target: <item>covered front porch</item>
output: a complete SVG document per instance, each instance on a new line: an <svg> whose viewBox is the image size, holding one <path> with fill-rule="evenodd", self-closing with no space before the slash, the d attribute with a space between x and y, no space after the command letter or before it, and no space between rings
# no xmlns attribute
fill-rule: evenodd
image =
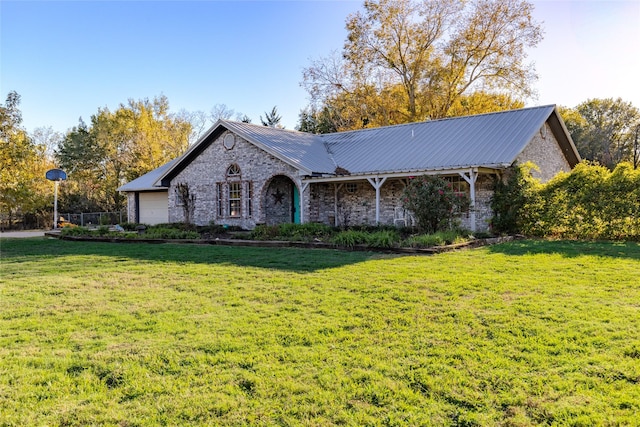
<svg viewBox="0 0 640 427"><path fill-rule="evenodd" d="M371 225L411 225L411 214L403 210L402 193L411 178L421 175L439 175L451 181L455 191L465 192L471 201L470 210L460 219L462 226L473 231L482 231L488 229L488 219L490 218L491 176L498 173L496 169L476 168L431 171L408 171L403 173L371 174L311 177L303 178L301 182L301 203L303 215L302 222L320 222L336 226Z"/></svg>

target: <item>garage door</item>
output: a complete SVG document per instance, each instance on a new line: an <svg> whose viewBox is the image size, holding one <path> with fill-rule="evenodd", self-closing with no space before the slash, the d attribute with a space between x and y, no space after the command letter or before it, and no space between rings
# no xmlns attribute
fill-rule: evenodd
<svg viewBox="0 0 640 427"><path fill-rule="evenodd" d="M168 192L164 191L156 192L139 193L139 222L141 223L150 225L168 222Z"/></svg>

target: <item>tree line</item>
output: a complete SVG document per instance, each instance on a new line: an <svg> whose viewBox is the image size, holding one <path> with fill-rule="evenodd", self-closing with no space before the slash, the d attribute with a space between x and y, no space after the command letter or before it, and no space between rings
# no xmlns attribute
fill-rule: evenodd
<svg viewBox="0 0 640 427"><path fill-rule="evenodd" d="M214 105L209 113L180 111L176 114L170 112L169 101L165 95L151 99L129 100L113 111L103 107L86 122L80 117L79 123L64 134L57 133L50 128L37 128L31 135L22 127L21 96L12 90L0 108L0 226L10 228L14 225L30 228L52 227L53 184L45 179L46 170L61 167L69 177L59 188L58 211L64 213L99 212L118 212L126 207L125 196L117 191L120 186L162 165L184 153L218 119L232 119L249 123L252 119L221 104ZM259 118L264 126L280 127L281 118L275 106Z"/></svg>

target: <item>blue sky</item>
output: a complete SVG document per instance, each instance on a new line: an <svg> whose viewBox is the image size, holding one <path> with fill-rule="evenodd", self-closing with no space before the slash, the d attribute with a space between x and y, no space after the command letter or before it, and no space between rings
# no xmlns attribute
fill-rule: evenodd
<svg viewBox="0 0 640 427"><path fill-rule="evenodd" d="M344 24L348 15L362 7L360 1L69 1L0 1L0 94L3 102L9 91L16 90L22 97L21 109L26 130L50 126L61 133L76 125L80 116L86 121L101 108L116 109L120 103L165 94L169 100L172 112L201 110L207 112L216 104L224 104L237 112L246 114L255 122L275 105L283 118L283 124L290 130L296 125L299 111L308 103L307 94L300 86L302 71L311 61L341 49L346 35ZM640 108L640 1L534 1L536 20L543 21L545 40L529 53L539 75L537 99L529 101L529 105L554 104L573 106L590 98L620 97Z"/></svg>

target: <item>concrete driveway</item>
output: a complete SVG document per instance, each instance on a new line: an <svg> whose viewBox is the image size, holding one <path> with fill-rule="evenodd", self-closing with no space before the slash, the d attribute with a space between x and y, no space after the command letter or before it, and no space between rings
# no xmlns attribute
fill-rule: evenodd
<svg viewBox="0 0 640 427"><path fill-rule="evenodd" d="M21 238L40 237L44 237L44 233L49 230L30 230L28 231L6 231L0 232L0 238Z"/></svg>

